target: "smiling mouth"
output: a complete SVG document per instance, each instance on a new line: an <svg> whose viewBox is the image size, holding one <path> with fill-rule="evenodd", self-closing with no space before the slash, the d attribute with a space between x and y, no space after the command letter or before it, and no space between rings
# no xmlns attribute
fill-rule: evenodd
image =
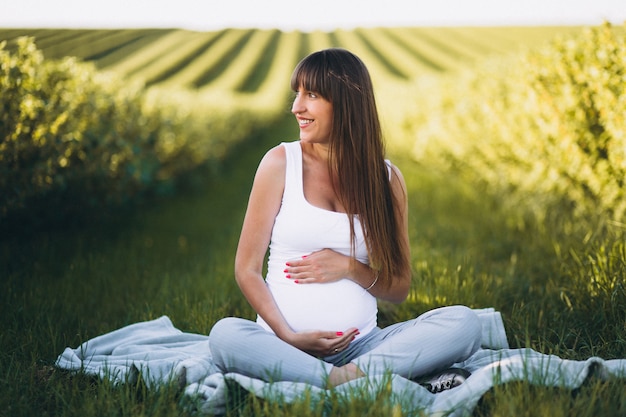
<svg viewBox="0 0 626 417"><path fill-rule="evenodd" d="M305 126L313 122L313 120L311 119L298 119L298 122L300 126Z"/></svg>

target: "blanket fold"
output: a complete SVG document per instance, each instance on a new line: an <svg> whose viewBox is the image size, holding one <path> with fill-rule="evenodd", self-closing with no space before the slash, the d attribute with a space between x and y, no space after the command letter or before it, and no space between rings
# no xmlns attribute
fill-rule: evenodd
<svg viewBox="0 0 626 417"><path fill-rule="evenodd" d="M91 339L74 348L67 348L57 357L56 366L62 369L94 375L121 383L130 380L139 373L149 387L175 380L184 388L185 396L193 400L194 406L202 413L216 415L225 414L228 385L233 383L261 398L292 402L306 394L313 398L324 398L324 389L306 384L285 381L270 383L238 374L221 374L212 361L208 336L183 332L175 327L166 315L156 319L132 324ZM458 417L470 415L482 396L495 385L522 380L538 385L564 387L570 389L579 388L589 377L608 378L626 378L626 359L605 360L594 356L584 361L574 361L540 353L530 349L510 349L500 313L489 308L476 311L483 325L483 347L467 360L454 365L466 369L473 374L459 387L436 394L431 393L420 385L398 375L374 375L348 382L335 388L337 393L349 395L357 389L367 395L370 391L373 397L381 386L392 386L389 401L400 405L405 415L450 416Z"/></svg>

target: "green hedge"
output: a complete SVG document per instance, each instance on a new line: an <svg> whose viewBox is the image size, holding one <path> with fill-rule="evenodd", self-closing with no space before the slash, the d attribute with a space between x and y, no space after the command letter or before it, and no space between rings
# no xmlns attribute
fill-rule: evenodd
<svg viewBox="0 0 626 417"><path fill-rule="evenodd" d="M446 168L451 174L468 180L498 199L499 203L514 211L521 212L539 222L568 221L571 228L591 219L611 222L623 220L626 214L625 182L626 170L626 44L623 29L607 25L585 29L578 37L558 39L538 50L524 53L519 57L495 60L462 75L448 78L435 86L436 90L419 90L418 108L423 114L407 116L406 123L413 139L413 155L420 162L436 169Z"/></svg>
<svg viewBox="0 0 626 417"><path fill-rule="evenodd" d="M31 38L20 38L10 51L0 44L0 101L2 108L0 119L0 221L16 213L28 213L41 210L78 211L86 208L115 206L138 199L141 195L171 188L178 177L212 161L220 160L230 147L248 137L253 129L267 123L268 117L263 112L219 100L205 99L184 91L150 91L137 84L132 85L115 75L96 71L95 67L72 58L56 61L45 60Z"/></svg>

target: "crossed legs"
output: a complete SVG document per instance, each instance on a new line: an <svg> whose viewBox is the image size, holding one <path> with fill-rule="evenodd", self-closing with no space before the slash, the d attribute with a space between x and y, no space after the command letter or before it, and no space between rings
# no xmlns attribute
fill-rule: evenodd
<svg viewBox="0 0 626 417"><path fill-rule="evenodd" d="M234 372L269 381L284 380L309 383L320 387L333 386L370 374L394 373L409 378L414 378L449 367L468 358L480 347L481 327L478 317L468 307L454 306L432 310L414 319L377 330L355 341L342 357L316 358L286 343L254 322L237 318L225 318L216 323L210 334L210 344L214 362L223 373Z"/></svg>

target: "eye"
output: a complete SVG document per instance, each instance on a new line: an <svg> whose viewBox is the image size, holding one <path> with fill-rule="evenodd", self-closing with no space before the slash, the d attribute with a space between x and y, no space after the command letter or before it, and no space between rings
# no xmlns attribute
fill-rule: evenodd
<svg viewBox="0 0 626 417"><path fill-rule="evenodd" d="M294 91L294 99L299 97L302 95L300 94L305 94L306 96L307 97L311 99L316 99L320 97L321 96L317 93L312 91L300 90L296 90L298 91Z"/></svg>

